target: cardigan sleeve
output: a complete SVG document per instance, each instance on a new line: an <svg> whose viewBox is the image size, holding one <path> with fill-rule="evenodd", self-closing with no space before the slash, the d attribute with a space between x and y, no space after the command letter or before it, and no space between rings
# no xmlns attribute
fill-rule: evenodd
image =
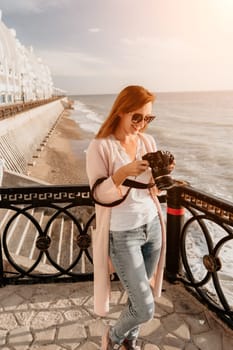
<svg viewBox="0 0 233 350"><path fill-rule="evenodd" d="M105 177L107 178L104 181L96 187L95 192L95 198L99 201L105 202L106 203L110 203L123 197L122 196L120 189L115 185L112 179L110 171L109 166L112 160L111 159L110 151L105 139L93 139L89 145L86 155L86 168L87 174L89 181L90 187L92 188L97 179Z"/></svg>

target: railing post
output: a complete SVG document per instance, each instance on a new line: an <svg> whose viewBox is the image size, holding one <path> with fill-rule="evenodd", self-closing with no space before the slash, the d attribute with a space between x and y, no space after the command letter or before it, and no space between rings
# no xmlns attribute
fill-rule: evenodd
<svg viewBox="0 0 233 350"><path fill-rule="evenodd" d="M4 286L4 278L3 263L3 258L2 251L1 236L0 238L0 288Z"/></svg>
<svg viewBox="0 0 233 350"><path fill-rule="evenodd" d="M165 276L170 282L174 282L177 278L181 271L180 248L180 236L183 223L184 219L184 213L185 209L180 205L180 190L179 186L176 186L167 191L167 242L166 263Z"/></svg>

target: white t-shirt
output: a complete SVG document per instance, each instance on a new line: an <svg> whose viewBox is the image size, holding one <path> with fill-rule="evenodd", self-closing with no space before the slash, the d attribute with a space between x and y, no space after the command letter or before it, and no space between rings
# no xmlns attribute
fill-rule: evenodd
<svg viewBox="0 0 233 350"><path fill-rule="evenodd" d="M116 206L112 207L111 213L110 226L110 231L124 231L136 228L150 222L156 215L156 211L154 202L150 194L148 189L139 189L131 188L131 189L126 199L120 204ZM115 149L115 156L113 170L114 172L124 165L132 161L125 150L121 145L120 142L113 137L112 139ZM152 174L150 168L140 175L136 177L127 177L143 183L150 183ZM138 141L136 156L136 160L141 160L143 155L148 152L147 151L144 144L140 138Z"/></svg>

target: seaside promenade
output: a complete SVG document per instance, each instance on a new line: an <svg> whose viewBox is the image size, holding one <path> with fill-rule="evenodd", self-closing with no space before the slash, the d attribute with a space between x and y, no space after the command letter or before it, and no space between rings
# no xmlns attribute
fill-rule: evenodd
<svg viewBox="0 0 233 350"><path fill-rule="evenodd" d="M48 284L22 285L10 285L0 288L0 349L5 350L94 350L101 349L101 337L106 326L113 324L118 317L127 299L120 282L112 282L110 312L106 318L99 317L93 313L93 282L84 282ZM202 304L179 284L170 284L164 280L162 297L155 300L156 304L155 314L152 320L142 326L139 339L142 350L228 350L233 349L233 331L221 321L207 307ZM83 149L85 145L80 130L75 122L70 119L68 113L64 113L48 141L46 146L37 159L36 164L30 170L30 176L55 184L86 183ZM75 153L71 143L75 140L80 140L80 148L79 153Z"/></svg>
<svg viewBox="0 0 233 350"><path fill-rule="evenodd" d="M5 350L82 350L94 350L101 349L101 336L106 326L115 322L127 298L119 282L112 282L111 307L109 315L105 318L99 317L93 313L93 282L78 282L74 283L27 285L19 285L7 286L0 289L0 349ZM139 342L143 350L227 350L233 349L233 332L225 325L210 311L185 290L183 286L178 284L170 284L164 280L162 297L156 299L156 309L154 317L151 321L143 325L140 333Z"/></svg>
<svg viewBox="0 0 233 350"><path fill-rule="evenodd" d="M17 286L8 286L0 289L0 349L5 350L25 350L29 349L36 350L74 350L78 349L89 350L96 350L101 348L101 336L106 326L115 322L126 300L126 296L119 282L113 282L111 298L111 309L109 315L105 318L98 317L93 312L93 282L76 283ZM179 284L171 285L165 281L162 297L156 299L156 310L153 320L145 324L141 329L139 341L143 350L176 350L180 349L191 350L228 350L233 349L233 331L216 318L214 314L192 296Z"/></svg>

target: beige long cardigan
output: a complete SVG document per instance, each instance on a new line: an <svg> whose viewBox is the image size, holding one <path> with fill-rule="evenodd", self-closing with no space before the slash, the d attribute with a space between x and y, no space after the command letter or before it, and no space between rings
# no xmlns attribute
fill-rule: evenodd
<svg viewBox="0 0 233 350"><path fill-rule="evenodd" d="M111 288L110 279L110 275L113 271L109 255L109 233L111 208L102 206L95 204L96 220L96 230L93 235L92 239L93 249L94 279L94 312L101 316L105 316L109 311L109 304ZM125 190L124 185L120 191L114 184L111 176L113 171L113 164L115 156L114 147L112 137L102 139L93 139L90 144L87 150L87 172L91 188L97 179L103 177L108 178L98 186L95 191L95 198L102 202L110 202L120 199ZM151 281L154 296L160 296L162 287L163 275L165 260L166 238L165 227L160 205L157 196L157 192L154 186L150 192L155 204L155 210L158 209L162 231L162 247L159 261ZM148 152L152 152L156 151L156 145L152 136L141 132L139 135L144 143Z"/></svg>

